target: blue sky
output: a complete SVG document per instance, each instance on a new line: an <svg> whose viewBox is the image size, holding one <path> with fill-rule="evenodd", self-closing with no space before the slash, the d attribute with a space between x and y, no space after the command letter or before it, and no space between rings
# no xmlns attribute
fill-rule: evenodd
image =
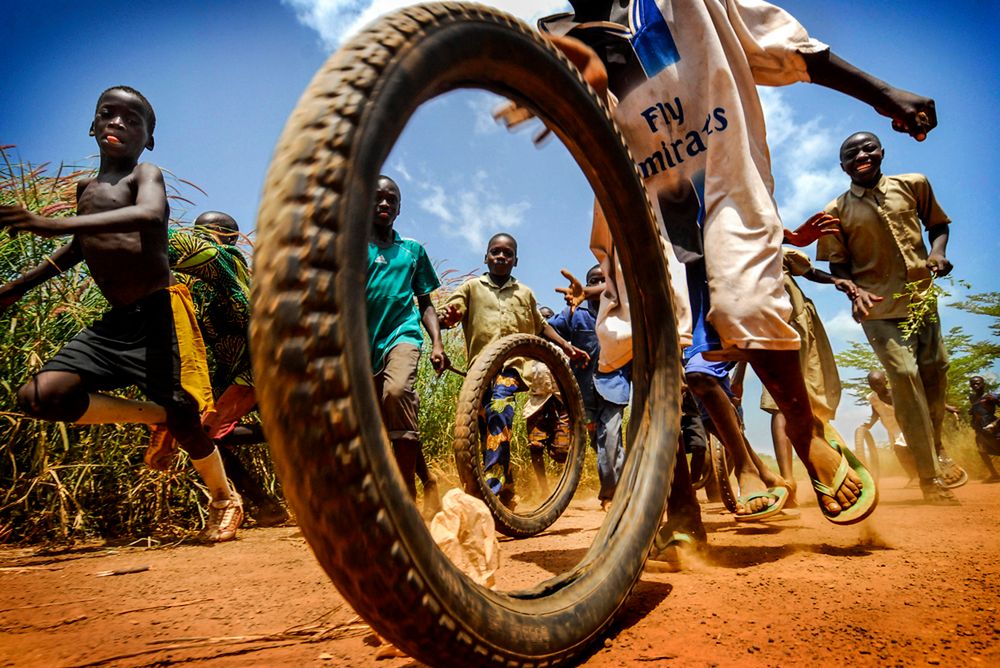
<svg viewBox="0 0 1000 668"><path fill-rule="evenodd" d="M98 93L109 85L128 84L144 92L157 111L156 149L144 157L203 187L207 196L188 190L195 207L173 213L189 221L203 209L231 212L246 232L253 227L266 167L285 121L314 72L345 35L379 13L409 3L386 0L104 2L90 7L66 1L8 2L0 43L5 76L0 92L0 144L15 144L22 161L90 164L97 147L87 133ZM1000 107L1000 83L993 45L1000 30L1000 8L991 0L872 2L857 0L779 0L811 33L849 61L892 84L936 98L940 125L923 144L892 132L887 121L861 103L821 87L804 84L763 91L778 199L785 223L792 226L836 196L848 183L837 162L837 146L849 133L864 129L880 133L886 148L885 172L921 172L929 175L939 201L955 222L949 249L957 277L970 282L976 292L1000 290L995 264L1000 245L990 213L997 210L998 139L994 121ZM559 306L560 266L583 274L594 261L588 250L591 195L584 178L558 142L534 149L528 133L510 135L493 124L488 113L499 100L483 93L462 92L430 102L417 112L384 168L399 181L404 199L398 230L423 242L434 260L463 272L480 270L485 238L503 228L520 240L520 264L515 274L536 291L541 303ZM803 288L815 300L836 349L864 337L849 316L848 301L829 287L806 283ZM748 426L755 448L771 450L766 417L754 408L758 389L748 386ZM569 5L550 0L504 0L496 4L528 20ZM943 308L944 327L960 326L981 339L988 336L984 319ZM868 413L845 395L836 425L847 436Z"/></svg>

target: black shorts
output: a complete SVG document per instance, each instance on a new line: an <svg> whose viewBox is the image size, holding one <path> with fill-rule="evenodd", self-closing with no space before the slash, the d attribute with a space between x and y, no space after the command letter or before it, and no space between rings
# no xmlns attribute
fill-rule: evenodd
<svg viewBox="0 0 1000 668"><path fill-rule="evenodd" d="M152 402L164 406L193 404L194 400L181 386L180 359L169 292L164 289L153 293L126 307L112 308L97 321L79 333L42 367L41 372L62 371L80 375L88 391L94 392L118 389L134 385L139 387Z"/></svg>

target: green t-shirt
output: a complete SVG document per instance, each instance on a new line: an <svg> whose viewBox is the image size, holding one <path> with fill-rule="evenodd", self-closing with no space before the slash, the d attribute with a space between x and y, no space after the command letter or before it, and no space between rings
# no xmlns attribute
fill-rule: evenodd
<svg viewBox="0 0 1000 668"><path fill-rule="evenodd" d="M416 240L402 238L395 230L392 246L384 249L369 241L368 248L368 276L366 288L367 315L373 373L381 372L386 354L399 343L410 343L420 347L423 341L419 314L414 302L414 297L429 294L441 285L425 250Z"/></svg>

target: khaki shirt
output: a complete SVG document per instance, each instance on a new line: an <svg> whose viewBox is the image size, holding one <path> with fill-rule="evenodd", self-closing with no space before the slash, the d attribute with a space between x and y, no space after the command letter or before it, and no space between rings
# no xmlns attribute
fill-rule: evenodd
<svg viewBox="0 0 1000 668"><path fill-rule="evenodd" d="M461 322L465 339L468 364L470 369L476 358L486 346L504 336L517 333L540 335L545 323L538 309L535 297L531 289L512 277L501 287L497 286L487 274L467 280L451 295L439 311L439 317L448 306L457 305L462 315ZM507 366L514 367L524 378L523 363L519 360Z"/></svg>
<svg viewBox="0 0 1000 668"><path fill-rule="evenodd" d="M908 297L893 298L893 294L904 293L906 283L929 281L931 274L927 264L928 253L923 238L923 230L941 224L949 224L950 220L937 203L927 178L920 174L905 174L894 176L883 176L874 188L868 190L853 183L849 190L827 205L825 211L841 220L841 231L821 237L818 242L817 260L848 264L852 280L860 287L885 299L874 306L867 319L903 319L907 317Z"/></svg>

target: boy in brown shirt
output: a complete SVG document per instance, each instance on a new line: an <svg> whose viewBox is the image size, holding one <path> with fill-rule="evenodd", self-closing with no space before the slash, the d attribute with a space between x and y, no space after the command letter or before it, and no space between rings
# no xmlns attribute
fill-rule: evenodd
<svg viewBox="0 0 1000 668"><path fill-rule="evenodd" d="M888 377L900 427L916 461L922 491L926 502L942 505L959 504L947 486L964 477L962 470L947 457L941 444L941 429L945 411L948 359L935 311L911 337L905 338L900 327L907 318L910 299L905 285L915 283L923 290L930 286L933 276L946 276L953 268L946 255L950 221L936 201L927 178L921 174L883 175L880 167L885 154L879 138L870 132L857 132L846 139L840 149L841 168L852 180L851 188L825 207L825 212L839 219L840 230L819 239L817 259L829 261L832 275L853 280L859 290L852 298L852 312L882 363ZM929 253L921 235L926 228L931 246Z"/></svg>

